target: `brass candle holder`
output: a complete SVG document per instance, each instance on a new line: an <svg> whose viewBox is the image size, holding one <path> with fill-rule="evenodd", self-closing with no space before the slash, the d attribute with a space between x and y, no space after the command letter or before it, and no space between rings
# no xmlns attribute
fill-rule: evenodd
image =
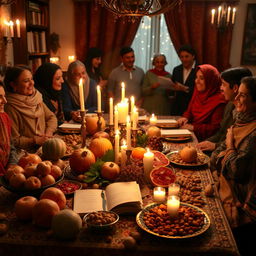
<svg viewBox="0 0 256 256"><path fill-rule="evenodd" d="M87 133L86 128L86 122L85 118L86 110L84 111L80 111L81 119L81 133L80 131L81 135L82 143L82 148L86 146L86 137Z"/></svg>
<svg viewBox="0 0 256 256"><path fill-rule="evenodd" d="M96 111L98 117L97 126L97 131L102 131L102 123L103 111L98 112L100 111Z"/></svg>
<svg viewBox="0 0 256 256"><path fill-rule="evenodd" d="M125 139L126 139L126 124L124 123L119 124L120 126L120 140Z"/></svg>
<svg viewBox="0 0 256 256"><path fill-rule="evenodd" d="M132 129L132 135L131 133L132 136L131 141L132 147L136 147L137 143L137 131L139 130L135 129Z"/></svg>
<svg viewBox="0 0 256 256"><path fill-rule="evenodd" d="M112 144L114 144L115 136L114 125L110 125L109 123L109 137Z"/></svg>
<svg viewBox="0 0 256 256"><path fill-rule="evenodd" d="M131 156L132 150L131 149L127 149L126 152L127 160L126 161L126 165L130 165L131 163Z"/></svg>

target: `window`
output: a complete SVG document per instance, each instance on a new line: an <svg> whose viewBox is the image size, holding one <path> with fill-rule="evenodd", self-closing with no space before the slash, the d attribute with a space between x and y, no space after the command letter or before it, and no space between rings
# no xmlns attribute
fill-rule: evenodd
<svg viewBox="0 0 256 256"><path fill-rule="evenodd" d="M140 67L145 71L152 68L152 60L155 53L160 53L165 55L168 63L165 68L168 72L172 73L173 68L181 63L177 54L171 41L163 13L162 15L151 17L151 18L146 16L142 18L141 23L138 30L134 40L132 44L132 48L134 49L135 55L135 64Z"/></svg>

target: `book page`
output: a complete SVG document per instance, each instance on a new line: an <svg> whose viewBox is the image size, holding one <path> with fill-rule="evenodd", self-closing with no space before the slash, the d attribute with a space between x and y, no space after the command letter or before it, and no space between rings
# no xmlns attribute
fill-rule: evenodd
<svg viewBox="0 0 256 256"><path fill-rule="evenodd" d="M185 136L192 136L192 133L187 129L161 129L161 136L166 136L164 137L168 136L172 137Z"/></svg>
<svg viewBox="0 0 256 256"><path fill-rule="evenodd" d="M157 124L177 124L177 120L173 119L157 119Z"/></svg>
<svg viewBox="0 0 256 256"><path fill-rule="evenodd" d="M66 129L77 129L77 130L81 129L81 124L75 123L64 123L60 125L59 128Z"/></svg>
<svg viewBox="0 0 256 256"><path fill-rule="evenodd" d="M110 210L117 206L121 204L132 202L137 202L142 203L142 199L139 186L135 181L131 181L133 182L119 182L113 183L107 186L106 188L107 208Z"/></svg>
<svg viewBox="0 0 256 256"><path fill-rule="evenodd" d="M90 212L103 210L103 202L101 194L102 192L102 190L105 196L105 194L103 190L97 189L84 189L82 190L76 190L74 194L74 198L73 209L76 213L80 214L81 213L86 213Z"/></svg>
<svg viewBox="0 0 256 256"><path fill-rule="evenodd" d="M162 76L158 76L158 81L160 84L160 86L158 87L166 89L170 89L174 90L175 88L175 86L173 82L170 78Z"/></svg>

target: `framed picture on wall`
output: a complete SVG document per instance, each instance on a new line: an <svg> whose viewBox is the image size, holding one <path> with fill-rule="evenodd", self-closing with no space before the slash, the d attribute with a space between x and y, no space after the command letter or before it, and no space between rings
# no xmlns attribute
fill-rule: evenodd
<svg viewBox="0 0 256 256"><path fill-rule="evenodd" d="M248 4L247 15L247 17L245 23L244 35L242 53L241 64L244 65L256 65L256 4Z"/></svg>

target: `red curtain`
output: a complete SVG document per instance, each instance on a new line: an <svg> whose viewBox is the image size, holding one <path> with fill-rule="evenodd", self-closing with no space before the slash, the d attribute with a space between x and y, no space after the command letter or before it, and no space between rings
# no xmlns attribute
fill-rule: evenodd
<svg viewBox="0 0 256 256"><path fill-rule="evenodd" d="M140 18L134 22L128 22L126 18L115 19L115 16L109 11L99 5L95 5L94 1L92 2L83 2L79 1L74 3L75 15L75 40L76 54L78 59L84 61L88 50L91 47L99 47L103 52L103 75L108 75L113 68L120 64L120 58L119 51L124 46L130 46L136 34L140 22Z"/></svg>
<svg viewBox="0 0 256 256"><path fill-rule="evenodd" d="M221 71L230 67L229 61L232 35L232 28L227 28L226 30L222 31L216 28L216 26L211 24L211 9L217 7L220 2L194 1L184 1L179 5L165 14L165 17L170 36L176 50L178 50L182 44L191 44L197 53L197 59L200 64L210 64L216 66Z"/></svg>

